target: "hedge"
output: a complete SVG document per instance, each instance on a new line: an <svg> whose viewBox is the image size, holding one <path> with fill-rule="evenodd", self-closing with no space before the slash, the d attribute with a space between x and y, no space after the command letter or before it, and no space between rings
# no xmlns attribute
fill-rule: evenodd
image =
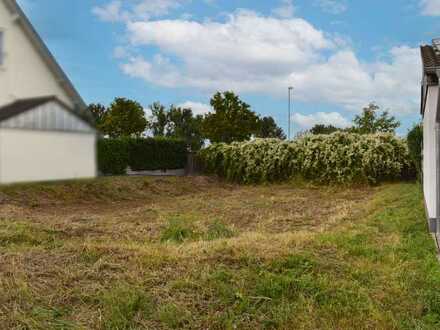
<svg viewBox="0 0 440 330"><path fill-rule="evenodd" d="M375 183L383 181L406 178L412 175L412 169L405 141L391 134L361 135L352 133L339 132L329 135L306 135L294 141L282 141L274 139L257 139L253 141L229 144L216 144L204 149L198 155L206 172L214 173L231 181L243 183L256 183L286 180L296 177L327 183L345 183L362 182Z"/></svg>
<svg viewBox="0 0 440 330"><path fill-rule="evenodd" d="M187 154L187 150L185 142L180 140L165 138L122 138L118 139L101 139L98 143L98 166L101 173L107 175L118 175L125 174L128 166L134 171L177 169L184 168L186 164Z"/></svg>
<svg viewBox="0 0 440 330"><path fill-rule="evenodd" d="M125 174L128 164L129 157L127 141L120 139L100 139L98 142L97 154L98 156L98 168L100 172L104 174L119 175Z"/></svg>
<svg viewBox="0 0 440 330"><path fill-rule="evenodd" d="M413 127L408 134L407 140L410 158L412 161L417 171L417 175L419 179L421 179L422 171L422 155L423 133L423 128L422 124L418 124Z"/></svg>
<svg viewBox="0 0 440 330"><path fill-rule="evenodd" d="M181 140L166 138L137 138L137 139L128 139L129 161L129 165L131 169L136 171L147 170L179 169L184 168L186 164L187 156L187 147L185 142Z"/></svg>

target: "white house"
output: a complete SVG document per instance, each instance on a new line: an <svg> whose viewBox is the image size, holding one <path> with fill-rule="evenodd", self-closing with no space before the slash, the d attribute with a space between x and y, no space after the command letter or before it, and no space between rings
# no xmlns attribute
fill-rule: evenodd
<svg viewBox="0 0 440 330"><path fill-rule="evenodd" d="M7 183L58 180L95 177L97 172L96 165L96 143L97 135L91 120L86 113L86 105L68 78L49 51L15 0L0 0L0 183Z"/></svg>
<svg viewBox="0 0 440 330"><path fill-rule="evenodd" d="M421 111L423 118L424 135L423 142L423 187L427 213L431 232L436 233L440 233L440 140L440 97L439 88L440 66L440 40L433 40L433 45L422 46L421 51L423 66L422 94Z"/></svg>

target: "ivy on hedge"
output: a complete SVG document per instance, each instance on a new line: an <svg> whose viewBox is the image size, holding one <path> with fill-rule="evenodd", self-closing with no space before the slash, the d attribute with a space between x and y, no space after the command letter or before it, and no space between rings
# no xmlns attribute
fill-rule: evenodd
<svg viewBox="0 0 440 330"><path fill-rule="evenodd" d="M257 139L253 141L228 144L215 144L199 152L199 157L205 170L210 173L214 173L229 180L244 183L256 183L286 180L297 177L328 183L341 183L364 182L372 183L409 177L413 170L405 141L391 134L364 135L342 132L338 132L330 135L307 135L294 141L282 141L274 139Z"/></svg>
<svg viewBox="0 0 440 330"><path fill-rule="evenodd" d="M98 166L101 173L108 175L118 175L125 174L128 166L134 171L153 170L178 169L185 167L187 158L187 148L185 142L177 139L163 138L121 138L117 139L101 139L98 143Z"/></svg>

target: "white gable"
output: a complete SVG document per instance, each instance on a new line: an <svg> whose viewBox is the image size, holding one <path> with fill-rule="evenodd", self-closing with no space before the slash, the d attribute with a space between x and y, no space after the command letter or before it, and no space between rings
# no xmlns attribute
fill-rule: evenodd
<svg viewBox="0 0 440 330"><path fill-rule="evenodd" d="M59 102L51 101L20 114L0 122L0 128L27 129L53 131L66 131L75 132L92 133L96 131L85 121L81 119L76 115L64 108Z"/></svg>
<svg viewBox="0 0 440 330"><path fill-rule="evenodd" d="M69 82L58 77L50 66L50 57L43 56L42 52L36 46L35 41L25 31L27 20L18 12L13 12L6 6L6 2L11 0L0 0L0 29L3 33L3 44L1 48L4 52L3 56L4 60L2 65L0 65L0 106L7 104L18 99L24 99L52 95L56 96L62 101L73 108L77 102L68 92L66 86Z"/></svg>

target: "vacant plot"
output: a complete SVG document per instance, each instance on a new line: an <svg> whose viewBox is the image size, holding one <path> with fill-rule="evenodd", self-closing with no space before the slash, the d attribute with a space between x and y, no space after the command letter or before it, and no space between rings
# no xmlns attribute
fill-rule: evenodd
<svg viewBox="0 0 440 330"><path fill-rule="evenodd" d="M251 329L270 328L293 329L391 329L438 328L440 324L440 270L433 241L426 232L421 191L416 184L392 184L374 188L324 188L292 184L257 186L238 186L201 177L197 178L113 178L71 183L15 186L0 188L0 329L146 329L179 328L206 329Z"/></svg>

